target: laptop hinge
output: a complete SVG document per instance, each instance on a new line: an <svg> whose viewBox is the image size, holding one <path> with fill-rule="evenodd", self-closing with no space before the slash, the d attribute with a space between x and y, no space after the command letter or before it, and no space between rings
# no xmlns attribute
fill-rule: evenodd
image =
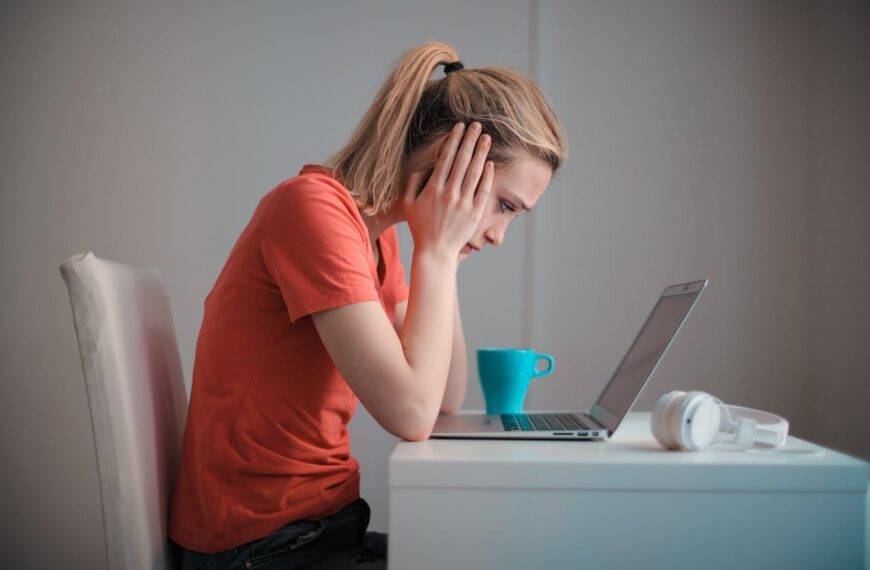
<svg viewBox="0 0 870 570"><path fill-rule="evenodd" d="M584 413L583 416L589 420L594 424L598 426L598 427L594 429L608 429L602 423L598 421L595 417L588 413Z"/></svg>

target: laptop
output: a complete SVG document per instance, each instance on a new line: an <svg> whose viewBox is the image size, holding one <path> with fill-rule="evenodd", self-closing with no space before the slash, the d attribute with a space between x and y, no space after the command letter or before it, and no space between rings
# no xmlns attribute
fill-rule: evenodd
<svg viewBox="0 0 870 570"><path fill-rule="evenodd" d="M672 285L665 288L622 360L603 389L594 405L588 411L532 411L515 414L488 414L479 412L439 415L430 438L487 439L605 440L614 433L666 352L709 280L704 280Z"/></svg>

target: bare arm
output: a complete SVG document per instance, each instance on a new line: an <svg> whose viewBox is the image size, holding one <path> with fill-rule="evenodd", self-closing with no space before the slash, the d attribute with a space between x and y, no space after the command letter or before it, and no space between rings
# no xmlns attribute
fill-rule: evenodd
<svg viewBox="0 0 870 570"><path fill-rule="evenodd" d="M414 369L428 372L425 383L425 397L424 424L431 429L435 422L441 406L450 369L453 340L453 300L456 295L456 273L459 265L455 257L450 260L429 261L433 267L431 271L426 259L418 260L415 252L411 273L409 301L403 325L399 333L409 363ZM421 292L426 286L432 289L426 291L429 300L416 303L422 296Z"/></svg>
<svg viewBox="0 0 870 570"><path fill-rule="evenodd" d="M492 183L494 164L485 160L490 144L488 135L481 136L478 124L463 136L463 129L455 127L441 148L437 163L425 186L419 190L425 174L420 171L411 173L401 204L414 241L408 306L401 330L397 333L378 302L366 301L315 312L312 316L320 338L338 369L366 408L383 427L398 437L415 441L428 439L443 402L452 353L457 271L459 250L472 236L480 221Z"/></svg>
<svg viewBox="0 0 870 570"><path fill-rule="evenodd" d="M337 367L368 411L390 433L409 441L422 441L428 438L437 416L449 369L453 319L451 307L455 293L457 261L415 252L412 264L409 302L401 331L397 334L380 304L372 301L353 304L314 313L312 317L320 337Z"/></svg>
<svg viewBox="0 0 870 570"><path fill-rule="evenodd" d="M457 412L461 407L467 391L467 385L468 371L466 343L462 326L458 296L458 290L454 303L453 332L451 362L445 389L440 408L440 413L452 414ZM398 333L403 325L407 308L407 300L396 305L394 325Z"/></svg>
<svg viewBox="0 0 870 570"><path fill-rule="evenodd" d="M468 366L467 362L466 345L461 319L458 296L458 291L454 298L453 333L452 352L450 369L440 411L449 414L456 413L461 407L465 397L467 389Z"/></svg>

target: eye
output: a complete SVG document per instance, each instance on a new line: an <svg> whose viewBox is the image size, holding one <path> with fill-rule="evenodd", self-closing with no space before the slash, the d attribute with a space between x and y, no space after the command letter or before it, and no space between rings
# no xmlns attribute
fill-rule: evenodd
<svg viewBox="0 0 870 570"><path fill-rule="evenodd" d="M503 213L507 210L512 212L516 211L516 208L509 202L505 200L501 199L500 202L500 209L501 213Z"/></svg>

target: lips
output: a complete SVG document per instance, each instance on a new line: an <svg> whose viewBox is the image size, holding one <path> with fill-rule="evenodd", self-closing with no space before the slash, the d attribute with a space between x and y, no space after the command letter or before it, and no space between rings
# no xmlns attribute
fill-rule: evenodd
<svg viewBox="0 0 870 570"><path fill-rule="evenodd" d="M464 253L468 254L469 253L473 250L474 251L480 251L480 248L479 248L475 246L470 243L468 243L462 248L461 252Z"/></svg>

